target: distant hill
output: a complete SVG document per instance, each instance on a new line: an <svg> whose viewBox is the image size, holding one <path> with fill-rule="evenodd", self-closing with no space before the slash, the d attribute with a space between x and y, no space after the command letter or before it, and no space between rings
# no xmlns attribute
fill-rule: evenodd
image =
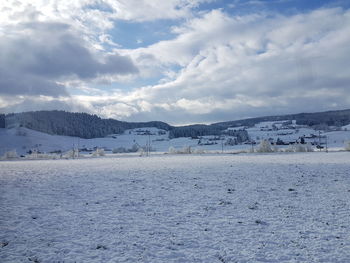
<svg viewBox="0 0 350 263"><path fill-rule="evenodd" d="M233 121L222 122L211 124L211 126L220 127L222 129L226 129L229 127L248 126L252 126L259 122L268 121L291 120L296 120L297 125L306 125L311 127L323 125L340 127L346 125L350 123L350 109L344 109L346 110L328 111L325 112L307 113L292 114L286 115L268 116L253 118L246 119Z"/></svg>
<svg viewBox="0 0 350 263"><path fill-rule="evenodd" d="M265 121L296 120L296 123L300 125L306 125L315 128L323 129L329 126L335 126L340 127L345 125L350 124L350 109L345 109L347 110L329 111L325 112L307 113L292 114L286 115L268 116L253 118L231 121L215 123L210 125L193 125L178 127L174 127L170 132L170 137L191 137L207 135L218 135L222 133L222 131L228 129L226 128L244 126L251 127L258 123Z"/></svg>
<svg viewBox="0 0 350 263"><path fill-rule="evenodd" d="M158 121L144 122L127 122L110 119L102 119L96 115L92 115L85 113L74 113L62 111L40 111L6 114L8 115L0 114L0 128L23 127L50 134L73 136L84 138L92 138L105 137L105 135L122 133L128 129L148 127L154 127L169 131L170 138L187 137L193 137L209 135L219 135L225 130L230 127L246 126L250 127L262 121L295 120L300 125L305 125L322 128L329 126L337 126L339 127L350 124L350 109L343 110L311 113L305 113L275 116L270 116L231 121L215 123L210 125L201 124L175 127L163 122Z"/></svg>
<svg viewBox="0 0 350 263"><path fill-rule="evenodd" d="M165 123L156 121L135 123L119 121L112 119L102 119L96 115L92 115L85 113L74 113L62 111L58 111L41 111L7 114L5 120L5 124L7 128L16 127L24 127L38 131L50 134L81 137L82 138L93 138L104 137L109 134L114 134L121 133L128 129L147 127L155 127L160 129L169 130L170 126Z"/></svg>

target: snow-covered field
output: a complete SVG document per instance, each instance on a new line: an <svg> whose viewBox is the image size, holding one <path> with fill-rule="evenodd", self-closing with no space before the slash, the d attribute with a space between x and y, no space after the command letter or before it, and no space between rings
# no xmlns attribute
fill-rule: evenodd
<svg viewBox="0 0 350 263"><path fill-rule="evenodd" d="M147 157L108 157L92 159L24 161L0 161L0 262L208 262L350 262L350 152L312 153L249 154L231 155L162 155Z"/></svg>

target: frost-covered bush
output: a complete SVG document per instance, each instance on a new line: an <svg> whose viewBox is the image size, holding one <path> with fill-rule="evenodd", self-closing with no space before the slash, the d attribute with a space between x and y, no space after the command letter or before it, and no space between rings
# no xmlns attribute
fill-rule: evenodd
<svg viewBox="0 0 350 263"><path fill-rule="evenodd" d="M79 157L79 150L77 149L74 149L70 150L61 156L64 158L75 158Z"/></svg>
<svg viewBox="0 0 350 263"><path fill-rule="evenodd" d="M140 148L141 148L143 147L139 147L137 144L133 144L131 148L127 149L128 148L122 147L115 148L111 151L114 153L134 153L138 152ZM144 146L143 148L145 151L146 147L146 146Z"/></svg>
<svg viewBox="0 0 350 263"><path fill-rule="evenodd" d="M287 147L289 148L284 149L284 152L294 152L294 147L292 146Z"/></svg>
<svg viewBox="0 0 350 263"><path fill-rule="evenodd" d="M140 147L138 150L139 155L142 156L146 155L146 152L144 148Z"/></svg>
<svg viewBox="0 0 350 263"><path fill-rule="evenodd" d="M170 146L168 150L168 153L171 154L176 154L176 149L172 146Z"/></svg>
<svg viewBox="0 0 350 263"><path fill-rule="evenodd" d="M5 152L3 156L0 158L3 160L15 159L19 157L18 156L16 150L12 150L12 151Z"/></svg>
<svg viewBox="0 0 350 263"><path fill-rule="evenodd" d="M305 144L304 143L305 152L313 152L314 150L311 144L309 143Z"/></svg>
<svg viewBox="0 0 350 263"><path fill-rule="evenodd" d="M74 154L74 151L72 150L70 150L68 151L61 156L64 158L73 158Z"/></svg>
<svg viewBox="0 0 350 263"><path fill-rule="evenodd" d="M128 152L138 152L140 147L136 144L133 144L132 148L128 150L130 151Z"/></svg>
<svg viewBox="0 0 350 263"><path fill-rule="evenodd" d="M273 152L279 152L280 150L275 144L272 148Z"/></svg>
<svg viewBox="0 0 350 263"><path fill-rule="evenodd" d="M195 148L195 149L191 151L195 154L204 154L207 152L203 149Z"/></svg>
<svg viewBox="0 0 350 263"><path fill-rule="evenodd" d="M115 148L111 151L114 153L125 153L127 150L123 147L117 147L119 148Z"/></svg>
<svg viewBox="0 0 350 263"><path fill-rule="evenodd" d="M310 143L308 143L306 144L307 152L313 152L314 150L314 149Z"/></svg>
<svg viewBox="0 0 350 263"><path fill-rule="evenodd" d="M298 144L300 143L294 145L294 152L306 152L306 149L303 144Z"/></svg>
<svg viewBox="0 0 350 263"><path fill-rule="evenodd" d="M191 147L189 146L184 146L180 151L179 149L179 153L182 154L191 154L192 152Z"/></svg>
<svg viewBox="0 0 350 263"><path fill-rule="evenodd" d="M93 157L104 156L105 156L105 154L104 149L100 148L97 148L92 154Z"/></svg>
<svg viewBox="0 0 350 263"><path fill-rule="evenodd" d="M34 160L37 159L57 159L60 157L56 154L53 154L39 153L36 151L32 151L30 154L25 156L26 159Z"/></svg>
<svg viewBox="0 0 350 263"><path fill-rule="evenodd" d="M285 151L288 152L312 152L314 150L311 145L310 143L304 144L297 143L299 144L292 145L288 147Z"/></svg>
<svg viewBox="0 0 350 263"><path fill-rule="evenodd" d="M35 150L31 150L29 154L30 155L26 155L26 158L31 159L37 159L38 157L38 152Z"/></svg>
<svg viewBox="0 0 350 263"><path fill-rule="evenodd" d="M266 153L273 152L273 150L269 141L267 140L262 140L258 146L256 150L257 152L262 153Z"/></svg>
<svg viewBox="0 0 350 263"><path fill-rule="evenodd" d="M168 153L173 154L189 154L193 153L193 152L190 146L184 146L183 148L179 149L175 149L175 148L171 146L172 147L169 147Z"/></svg>
<svg viewBox="0 0 350 263"><path fill-rule="evenodd" d="M348 142L345 142L345 149L346 151L350 151L350 141L346 141Z"/></svg>

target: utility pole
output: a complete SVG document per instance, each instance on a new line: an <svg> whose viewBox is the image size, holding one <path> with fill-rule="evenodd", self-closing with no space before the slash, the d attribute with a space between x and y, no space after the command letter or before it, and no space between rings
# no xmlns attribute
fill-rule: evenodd
<svg viewBox="0 0 350 263"><path fill-rule="evenodd" d="M319 131L319 148L321 152L321 131Z"/></svg>
<svg viewBox="0 0 350 263"><path fill-rule="evenodd" d="M148 136L148 143L147 152L147 156L150 156L150 148L151 144L150 139L150 133Z"/></svg>

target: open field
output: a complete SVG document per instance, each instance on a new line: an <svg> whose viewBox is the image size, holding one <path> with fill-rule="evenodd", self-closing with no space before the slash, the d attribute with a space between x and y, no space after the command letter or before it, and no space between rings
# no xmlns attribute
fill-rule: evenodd
<svg viewBox="0 0 350 263"><path fill-rule="evenodd" d="M304 153L219 155L166 155L146 157L111 157L68 160L20 161L0 161L0 262L209 262L350 262L350 152L314 153Z"/></svg>

